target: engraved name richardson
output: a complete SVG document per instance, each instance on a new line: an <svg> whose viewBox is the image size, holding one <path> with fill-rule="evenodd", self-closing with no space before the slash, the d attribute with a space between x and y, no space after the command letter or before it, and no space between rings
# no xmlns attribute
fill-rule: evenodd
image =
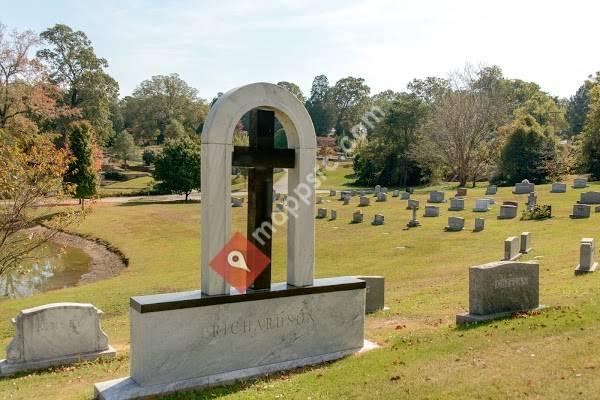
<svg viewBox="0 0 600 400"><path fill-rule="evenodd" d="M230 335L251 335L288 327L296 327L304 325L316 324L310 311L306 310L301 310L300 312L291 314L289 313L282 313L270 316L252 319L240 319L232 321L214 324L203 329L202 336L210 338L221 338Z"/></svg>
<svg viewBox="0 0 600 400"><path fill-rule="evenodd" d="M507 278L498 279L494 281L494 289L504 289L524 286L528 285L529 281L529 277L511 277Z"/></svg>

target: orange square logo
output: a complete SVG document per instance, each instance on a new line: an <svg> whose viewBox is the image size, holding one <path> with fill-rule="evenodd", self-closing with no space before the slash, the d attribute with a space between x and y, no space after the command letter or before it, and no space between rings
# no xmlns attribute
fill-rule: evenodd
<svg viewBox="0 0 600 400"><path fill-rule="evenodd" d="M245 238L240 232L236 232L229 241L214 258L210 261L209 266L229 283L233 287L243 293L248 287L252 285L261 272L270 264L271 260L254 245Z"/></svg>

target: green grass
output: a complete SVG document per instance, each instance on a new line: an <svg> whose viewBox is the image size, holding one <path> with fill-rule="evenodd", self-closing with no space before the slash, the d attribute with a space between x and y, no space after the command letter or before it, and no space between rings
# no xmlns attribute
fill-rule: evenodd
<svg viewBox="0 0 600 400"><path fill-rule="evenodd" d="M329 163L327 169L322 168L322 175L320 176L322 183L321 188L332 189L345 189L359 187L354 182L356 178L354 172L351 161L349 162L339 162L337 165L332 162Z"/></svg>
<svg viewBox="0 0 600 400"><path fill-rule="evenodd" d="M149 190L153 187L154 183L154 179L150 176L143 176L126 181L113 183L109 185L104 186L99 188L99 193L104 196L124 195L141 193L140 192Z"/></svg>
<svg viewBox="0 0 600 400"><path fill-rule="evenodd" d="M470 211L476 199L484 194L484 188L469 189L465 212L448 212L446 204L441 206L441 218L425 218L418 214L423 226L408 231L403 229L410 216L404 201L395 198L363 208L365 223L349 224L357 203L356 198L347 206L328 196L323 206L338 211L338 221L316 220L316 273L318 277L367 274L386 276L386 305L391 309L367 317L366 336L382 345L380 349L325 365L201 392L180 394L169 399L253 399L258 398L331 399L365 398L402 399L512 399L597 398L600 382L596 377L600 364L600 350L596 345L600 337L600 274L574 277L573 270L578 262L580 238L600 236L600 214L585 220L570 220L568 215L582 190L569 189L566 194L551 194L549 184L537 187L539 204L552 204L554 219L544 221L497 220L498 204L487 214L476 214ZM129 344L128 301L129 296L199 288L200 204L99 205L77 230L106 239L123 250L130 261L130 267L116 278L87 285L40 294L30 298L0 302L0 345L6 345L14 332L9 321L20 309L57 301L91 302L104 311L103 328L122 355L115 361L91 363L0 380L0 399L91 399L93 383L128 375L128 348ZM549 310L538 315L494 322L469 329L457 329L454 324L455 313L466 311L468 300L468 266L499 260L503 253L503 239L523 231L532 232L534 249L524 260L537 259L540 263L540 297ZM275 234L273 252L274 279L281 282L285 277L285 228ZM443 229L449 215L465 216L466 230L450 234ZM232 208L234 229L244 230L247 208ZM495 197L498 202L518 198L522 208L527 195L513 195L510 188L501 188ZM471 231L475 216L486 217L486 230L475 234ZM370 222L374 213L384 213L386 222L384 226L372 226ZM426 195L424 190L414 196L424 204ZM600 190L600 185L593 185L589 190Z"/></svg>

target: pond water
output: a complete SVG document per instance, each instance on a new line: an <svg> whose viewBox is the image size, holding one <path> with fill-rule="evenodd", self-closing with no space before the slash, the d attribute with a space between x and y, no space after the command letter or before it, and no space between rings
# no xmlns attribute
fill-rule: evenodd
<svg viewBox="0 0 600 400"><path fill-rule="evenodd" d="M41 248L35 251L34 258L23 263L24 269L10 272L7 277L0 277L0 300L8 298L18 298L31 296L37 293L76 285L82 276L90 270L90 257L83 251L74 247L59 245L53 242L48 242Z"/></svg>

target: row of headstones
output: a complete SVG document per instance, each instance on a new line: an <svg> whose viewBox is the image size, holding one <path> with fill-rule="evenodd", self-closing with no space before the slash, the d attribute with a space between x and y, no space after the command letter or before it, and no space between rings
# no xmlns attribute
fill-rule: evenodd
<svg viewBox="0 0 600 400"><path fill-rule="evenodd" d="M527 180L516 184L513 193L518 194L529 194L528 203L529 208L534 207L537 202L537 195L535 192L535 184L531 183ZM340 191L340 199L346 205L353 196L361 195L359 206L369 206L369 198L364 195L372 191L364 190L354 190L350 191ZM463 188L458 188L455 197L450 199L451 202L450 211L459 211L464 209L464 198L467 194L467 189ZM588 192L582 194L580 203L587 204L600 204L600 192ZM388 189L377 185L372 192L377 199L376 202L383 202L387 200ZM428 203L445 203L445 192L441 191L432 191L429 195ZM553 183L551 192L556 193L565 193L567 188L565 183ZM399 197L403 200L408 200L411 192L395 190L392 193L392 197ZM573 188L584 188L588 187L586 178L578 178L574 180ZM474 211L490 211L483 204L486 199L477 199ZM232 197L232 207L242 207L245 198L236 197ZM497 192L497 186L491 185L486 188L486 195L495 195ZM273 197L274 201L281 200L285 201L286 195L274 192ZM322 204L323 198L317 195L316 204ZM330 190L330 197L335 197L337 194L337 190ZM585 217L585 207L577 211ZM574 211L575 219L578 214ZM493 204L493 200L487 199Z"/></svg>
<svg viewBox="0 0 600 400"><path fill-rule="evenodd" d="M515 186L513 190L513 194L527 194L535 191L535 184L531 183L526 179L519 183L515 184ZM565 193L567 190L567 185L564 183L556 182L551 184L551 193ZM576 189L580 189L588 187L588 182L587 178L575 178L572 188Z"/></svg>
<svg viewBox="0 0 600 400"><path fill-rule="evenodd" d="M591 214L592 205L600 204L600 192L591 191L589 192L581 193L579 202L573 206L573 211L570 217L575 219L584 218L589 218ZM595 212L600 212L600 206L595 206Z"/></svg>
<svg viewBox="0 0 600 400"><path fill-rule="evenodd" d="M452 231L460 231L464 229L465 223L465 219L461 217L454 217L452 216L448 218L448 225L445 230ZM364 215L361 210L356 210L353 214L351 223L362 223L364 220ZM485 218L475 218L475 222L474 231L478 232L484 230L485 224ZM385 218L383 214L375 214L372 223L374 225L383 225L385 222ZM318 208L316 219L326 219L328 215L328 210L325 208ZM337 219L337 210L331 210L329 220L332 221ZM409 227L418 225L415 215L408 223ZM412 209L416 211L416 208Z"/></svg>
<svg viewBox="0 0 600 400"><path fill-rule="evenodd" d="M505 252L504 261L475 266L469 269L469 313L456 314L456 323L460 325L487 321L508 316L516 312L525 312L541 308L539 302L539 264L535 262L520 262L516 261L522 254L531 251L531 233L523 232L520 238L510 237L505 240ZM580 261L575 270L575 276L596 271L598 264L595 260L595 240L591 238L582 238L580 244Z"/></svg>

